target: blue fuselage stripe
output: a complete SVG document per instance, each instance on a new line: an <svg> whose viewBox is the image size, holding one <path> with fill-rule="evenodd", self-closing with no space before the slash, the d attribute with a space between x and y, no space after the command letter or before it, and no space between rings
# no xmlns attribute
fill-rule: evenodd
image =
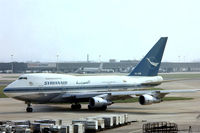
<svg viewBox="0 0 200 133"><path fill-rule="evenodd" d="M103 90L110 89L115 90L113 89L118 89L137 88L142 86L140 85L123 85L119 86L120 85L116 86L83 86L79 87L81 86L73 87L75 86L71 87L66 87L62 86L64 87L59 86L51 87L29 87L13 88L5 88L4 91L6 93L18 93L35 92L40 92L57 91L76 91L80 90L81 91L85 89L86 90L95 90L99 89Z"/></svg>

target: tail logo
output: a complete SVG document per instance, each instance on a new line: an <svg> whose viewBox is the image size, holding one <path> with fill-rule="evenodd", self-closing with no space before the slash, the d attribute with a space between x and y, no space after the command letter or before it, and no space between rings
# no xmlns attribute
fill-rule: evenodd
<svg viewBox="0 0 200 133"><path fill-rule="evenodd" d="M159 63L151 61L150 58L146 58L151 65L155 67L156 67L160 64Z"/></svg>

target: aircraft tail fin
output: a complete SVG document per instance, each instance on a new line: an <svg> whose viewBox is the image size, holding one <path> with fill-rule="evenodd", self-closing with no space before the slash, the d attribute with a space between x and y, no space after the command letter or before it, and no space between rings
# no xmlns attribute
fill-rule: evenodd
<svg viewBox="0 0 200 133"><path fill-rule="evenodd" d="M158 73L160 66L161 62L165 47L168 37L161 37L158 41L145 56L136 66L129 75L130 76L156 76Z"/></svg>

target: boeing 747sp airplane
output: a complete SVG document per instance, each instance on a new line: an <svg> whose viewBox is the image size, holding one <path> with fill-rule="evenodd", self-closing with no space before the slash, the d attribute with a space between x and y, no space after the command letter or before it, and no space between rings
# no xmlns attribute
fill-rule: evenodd
<svg viewBox="0 0 200 133"><path fill-rule="evenodd" d="M151 90L143 91L138 91L139 88L141 88L159 85L163 82L163 78L161 76L157 76L165 47L167 41L167 37L161 37L157 43L153 47L146 55L137 65L128 76L76 76L61 74L43 74L45 73L37 74L24 74L20 76L17 80L10 84L4 89L4 93L9 97L19 100L25 101L27 105L26 111L31 112L33 111L31 103L37 103L41 104L50 103L72 103L71 109L80 109L81 107L80 102L88 102L88 109L93 110L97 109L106 110L108 105L113 104L112 100L111 102L112 97L118 96L129 95L134 95L139 96L139 103L142 105L147 105L155 103L160 103L165 95L171 92L190 92L196 90L169 90L149 91Z"/></svg>

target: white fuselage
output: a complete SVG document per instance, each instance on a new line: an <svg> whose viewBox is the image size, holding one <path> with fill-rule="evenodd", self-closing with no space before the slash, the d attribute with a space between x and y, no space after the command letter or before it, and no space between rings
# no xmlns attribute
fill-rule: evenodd
<svg viewBox="0 0 200 133"><path fill-rule="evenodd" d="M7 96L15 98L20 100L21 96L23 97L28 96L25 98L21 99L22 100L28 100L28 98L33 99L33 97L46 96L48 94L79 93L104 92L119 91L123 91L137 89L143 87L150 86L154 86L160 84L163 80L161 76L152 76L148 77L136 76L76 76L60 74L47 74L41 73L43 74L26 74L22 75L15 81L9 85L4 89L4 92ZM42 95L38 95L36 96L36 94L44 94Z"/></svg>

